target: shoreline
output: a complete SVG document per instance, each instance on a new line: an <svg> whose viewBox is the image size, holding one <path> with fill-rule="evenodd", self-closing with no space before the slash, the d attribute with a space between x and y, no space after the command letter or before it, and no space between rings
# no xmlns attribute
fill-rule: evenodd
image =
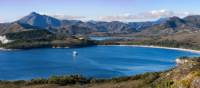
<svg viewBox="0 0 200 88"><path fill-rule="evenodd" d="M0 48L0 51L9 51L18 50L20 49L12 49Z"/></svg>
<svg viewBox="0 0 200 88"><path fill-rule="evenodd" d="M196 50L190 49L181 48L167 47L163 46L149 45L95 45L98 46L128 46L139 47L150 48L154 48L167 49L174 50L185 51L189 52L196 53L200 54L200 50ZM17 49L6 49L1 47L0 50L1 51L6 51L19 50ZM53 49L58 48L71 48L69 47L49 47Z"/></svg>
<svg viewBox="0 0 200 88"><path fill-rule="evenodd" d="M148 45L96 45L99 46L128 46L139 47L150 48L154 48L167 49L174 50L185 51L189 52L196 53L200 54L200 50L196 50L190 49L181 48L167 47L162 46Z"/></svg>
<svg viewBox="0 0 200 88"><path fill-rule="evenodd" d="M152 45L95 45L98 46L119 46L123 47L126 46L124 47L128 46L137 47L152 48L165 49L172 50L176 50L190 52L200 54L200 50L194 50L190 49L178 48L168 47L164 47ZM8 51L12 51L17 49L8 49L0 48L0 52L1 50ZM138 75L144 74L145 73L140 73L138 74L126 76L124 77L128 77ZM59 48L70 48L68 47L51 47L52 49ZM19 81L17 80L2 80L5 81ZM29 80L30 80L32 79L28 79L26 80L26 78L25 81ZM152 72L158 72L156 71L154 71ZM159 72L163 72L162 71L158 71ZM115 78L119 78L121 77L117 77ZM20 80L24 80L24 79L20 79ZM147 73L149 72L144 72ZM164 71L166 70L162 70ZM109 77L108 79L110 79Z"/></svg>

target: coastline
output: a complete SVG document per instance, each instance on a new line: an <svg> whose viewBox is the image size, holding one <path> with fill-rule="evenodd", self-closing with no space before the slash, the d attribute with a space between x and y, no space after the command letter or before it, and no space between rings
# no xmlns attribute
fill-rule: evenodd
<svg viewBox="0 0 200 88"><path fill-rule="evenodd" d="M9 51L18 50L20 49L10 49L2 48L1 46L0 51Z"/></svg>
<svg viewBox="0 0 200 88"><path fill-rule="evenodd" d="M185 51L189 52L196 53L200 54L200 50L196 50L190 49L181 48L167 47L162 46L150 45L96 45L99 46L127 46L140 47L150 48L154 48L167 49L174 50ZM10 49L2 48L1 46L0 51L6 51L19 50L17 49ZM53 48L71 48L69 47L50 47Z"/></svg>
<svg viewBox="0 0 200 88"><path fill-rule="evenodd" d="M99 85L115 85L111 82L117 83L115 84L118 85L122 83L126 85L129 84L130 86L130 82L135 83L140 82L141 84L142 85L147 85L152 86L157 85L155 86L162 84L166 84L166 80L168 81L169 79L168 79L165 77L172 77L168 75L173 72L178 72L173 74L171 74L174 79L176 76L176 74L178 75L182 75L182 73L186 70L181 70L181 72L180 72L176 70L180 70L179 68L175 67L176 68L170 67L170 69L158 71L148 72L132 75L117 77L110 78L106 79L107 78L99 79L95 79L87 78L83 76L79 75L71 75L55 76L51 76L47 78L39 78L27 79L23 79L17 80L19 79L13 80L1 80L0 84L0 88L2 85L7 87L3 87L1 88L9 88L11 86L9 85L16 86L21 86L25 88L27 87L29 88L31 85L31 88L38 88L38 84L40 86L46 85L45 86L51 87L49 86L55 85L60 87L67 86L73 87L75 85L85 86L87 87L88 85L92 86L96 85L101 86ZM180 48L165 47L150 45L95 45L98 46L111 46L128 47L126 46L135 47L156 48L163 49L167 49L184 51L196 53L199 53L200 55L200 51L196 50ZM193 61L193 63L197 60L189 60L185 59L183 60L179 59L181 60L176 60L176 62L178 61L177 65L175 66L183 66L179 64L189 65L186 63ZM50 47L53 48L69 48L67 47ZM7 50L11 50L13 49L8 49L0 48L0 50L2 49ZM197 68L195 66L199 66L195 64L193 68ZM198 68L193 71L198 72ZM174 83L178 82L176 81L172 81ZM137 86L136 88L141 88ZM191 68L189 68L189 72ZM162 80L160 82L160 79L162 79ZM198 64L198 62L195 62L196 63ZM157 80L159 80L159 81L158 83ZM148 87L146 86L145 86L145 88ZM170 83L171 81L171 79L170 79ZM187 75L189 74L188 72ZM167 79L164 79L163 78L165 78ZM174 84L169 84L172 85ZM162 73L162 77L161 75ZM133 85L132 83L131 85ZM10 86L8 87L6 86ZM104 87L106 86L102 86ZM95 86L94 88L96 88ZM172 69L174 70L171 70Z"/></svg>
<svg viewBox="0 0 200 88"><path fill-rule="evenodd" d="M167 47L162 46L148 45L97 45L100 46L127 46L140 47L150 48L154 48L167 49L174 50L185 51L189 52L196 53L200 54L200 50L196 50L190 49L181 48Z"/></svg>

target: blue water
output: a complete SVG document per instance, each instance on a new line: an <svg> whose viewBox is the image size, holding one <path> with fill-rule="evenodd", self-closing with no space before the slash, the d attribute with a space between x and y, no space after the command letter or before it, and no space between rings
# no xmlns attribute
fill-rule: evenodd
<svg viewBox="0 0 200 88"><path fill-rule="evenodd" d="M13 80L26 79L24 80L35 78L46 78L50 76L57 75L62 75L79 74L87 77L106 78L116 77L121 76L125 76L137 74L147 72L158 71L162 71L170 68L175 66L175 58L182 56L200 56L200 54L183 51L165 49L153 48L147 48L128 46L92 46L94 47L76 48L65 48L55 49L51 48L41 49L21 50L7 51L0 51L0 80ZM75 49L79 54L75 57L73 57L72 53Z"/></svg>

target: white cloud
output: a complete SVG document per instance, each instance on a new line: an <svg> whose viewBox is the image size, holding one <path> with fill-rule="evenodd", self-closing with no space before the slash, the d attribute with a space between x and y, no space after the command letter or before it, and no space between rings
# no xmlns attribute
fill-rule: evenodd
<svg viewBox="0 0 200 88"><path fill-rule="evenodd" d="M8 17L2 17L1 15L0 19L0 23L8 23L16 21L23 17L24 16L20 16Z"/></svg>
<svg viewBox="0 0 200 88"><path fill-rule="evenodd" d="M176 12L168 10L162 9L160 10L155 10L144 12L138 13L132 14L134 13L125 13L116 15L104 16L95 17L93 16L78 16L63 14L54 14L42 13L44 14L55 17L56 18L64 20L79 20L86 21L90 20L107 21L123 21L125 22L130 21L134 22L132 21L148 21L158 19L162 17L170 17L174 16L183 17L194 14L198 14L199 13L183 12ZM4 18L0 17L0 23L7 22L12 22L19 19L23 17L24 16L18 16L14 17ZM40 14L42 14L41 12Z"/></svg>
<svg viewBox="0 0 200 88"><path fill-rule="evenodd" d="M83 16L79 16L65 15L61 14L57 14L55 15L51 15L54 17L58 19L67 20L83 20L87 18Z"/></svg>
<svg viewBox="0 0 200 88"><path fill-rule="evenodd" d="M1 16L0 18L0 23L6 22L5 21Z"/></svg>
<svg viewBox="0 0 200 88"><path fill-rule="evenodd" d="M162 17L170 17L174 16L183 17L187 16L191 14L190 12L176 12L168 10L162 9L160 10L153 10L148 12L144 12L136 14L132 14L128 13L119 15L111 16L102 16L98 17L98 20L109 21L140 21L149 20L153 20L158 19Z"/></svg>

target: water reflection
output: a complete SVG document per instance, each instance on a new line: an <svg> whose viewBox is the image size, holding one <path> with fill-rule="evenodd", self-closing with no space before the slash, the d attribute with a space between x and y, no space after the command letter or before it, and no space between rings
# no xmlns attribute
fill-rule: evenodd
<svg viewBox="0 0 200 88"><path fill-rule="evenodd" d="M72 53L73 61L73 63L76 63L77 55L78 57L78 52L74 50Z"/></svg>
<svg viewBox="0 0 200 88"><path fill-rule="evenodd" d="M73 56L73 63L76 63L77 57L78 56Z"/></svg>

